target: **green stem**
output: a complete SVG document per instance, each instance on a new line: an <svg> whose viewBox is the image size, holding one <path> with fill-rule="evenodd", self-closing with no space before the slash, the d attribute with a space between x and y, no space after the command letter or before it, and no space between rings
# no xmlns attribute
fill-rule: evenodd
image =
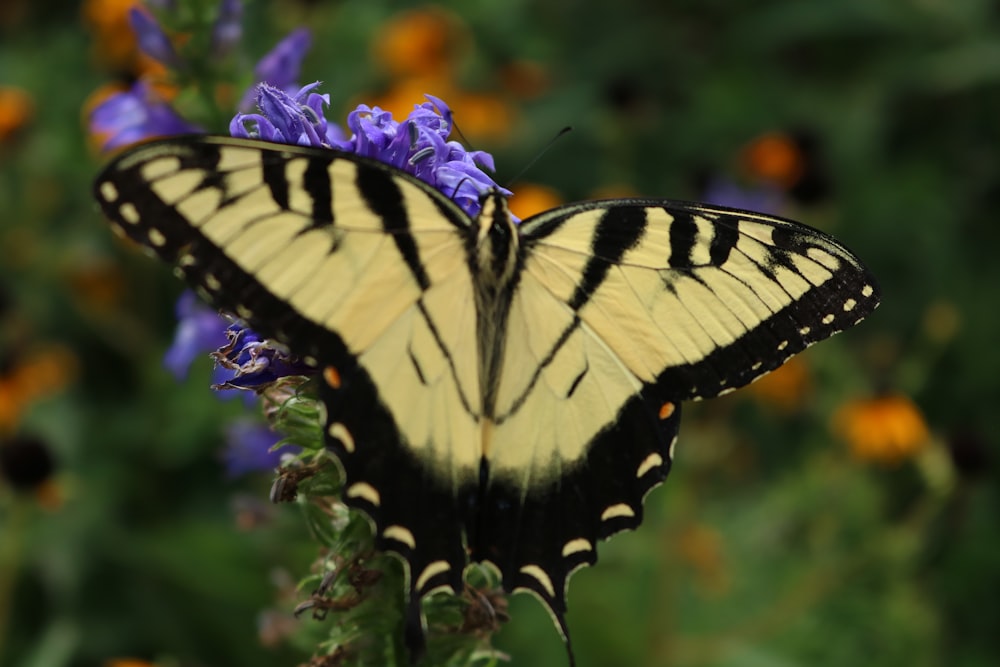
<svg viewBox="0 0 1000 667"><path fill-rule="evenodd" d="M23 544L23 538L27 503L19 498L15 497L11 505L11 509L4 532L4 538L0 543L0 659L4 654L4 642L10 619L10 612L13 600L14 585L19 569L20 558Z"/></svg>

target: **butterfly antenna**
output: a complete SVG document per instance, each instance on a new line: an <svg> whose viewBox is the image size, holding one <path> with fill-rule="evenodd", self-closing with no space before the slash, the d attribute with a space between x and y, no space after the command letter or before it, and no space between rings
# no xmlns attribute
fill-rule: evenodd
<svg viewBox="0 0 1000 667"><path fill-rule="evenodd" d="M504 187L508 189L512 189L514 184L519 181L530 168L561 138L573 130L573 126L567 126L563 128L542 147L538 152Z"/></svg>
<svg viewBox="0 0 1000 667"><path fill-rule="evenodd" d="M451 120L452 124L452 129L459 139L462 144L463 144L471 150L474 150L471 143L464 134L456 121L453 116Z"/></svg>

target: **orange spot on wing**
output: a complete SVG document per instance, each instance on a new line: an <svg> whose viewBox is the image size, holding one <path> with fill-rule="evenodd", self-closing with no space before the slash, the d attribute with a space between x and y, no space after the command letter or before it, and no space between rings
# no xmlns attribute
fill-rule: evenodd
<svg viewBox="0 0 1000 667"><path fill-rule="evenodd" d="M323 377L326 383L331 387L338 390L341 386L341 377L337 369L332 366L326 366L323 371Z"/></svg>
<svg viewBox="0 0 1000 667"><path fill-rule="evenodd" d="M659 417L662 421L668 418L675 412L675 404L671 402L664 402L659 411Z"/></svg>

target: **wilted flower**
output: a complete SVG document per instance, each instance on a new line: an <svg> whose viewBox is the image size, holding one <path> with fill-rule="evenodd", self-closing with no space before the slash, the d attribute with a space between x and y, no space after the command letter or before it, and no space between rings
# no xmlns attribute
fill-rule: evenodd
<svg viewBox="0 0 1000 667"><path fill-rule="evenodd" d="M239 324L233 324L225 332L229 342L213 354L220 366L232 372L232 377L219 385L220 388L233 389L259 389L284 377L310 375L316 370L297 360L288 350L274 342Z"/></svg>

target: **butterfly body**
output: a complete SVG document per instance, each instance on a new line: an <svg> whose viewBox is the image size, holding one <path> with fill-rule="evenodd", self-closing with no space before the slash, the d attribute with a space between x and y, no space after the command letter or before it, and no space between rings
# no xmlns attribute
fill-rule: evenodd
<svg viewBox="0 0 1000 667"><path fill-rule="evenodd" d="M515 224L500 192L486 193L476 220L427 184L380 162L333 151L210 137L188 137L142 145L111 162L96 182L95 195L116 228L171 263L213 303L325 369L319 395L326 408L326 441L345 472L343 500L372 518L379 547L398 554L408 565L411 612L408 642L420 644L419 601L437 589L460 590L468 562L486 561L499 571L506 591L527 590L543 601L568 643L565 594L571 572L596 561L599 540L640 524L644 496L665 478L671 466L682 401L724 394L778 367L788 356L861 320L878 305L874 279L853 255L831 237L797 223L754 213L658 199L611 200L562 206Z"/></svg>

